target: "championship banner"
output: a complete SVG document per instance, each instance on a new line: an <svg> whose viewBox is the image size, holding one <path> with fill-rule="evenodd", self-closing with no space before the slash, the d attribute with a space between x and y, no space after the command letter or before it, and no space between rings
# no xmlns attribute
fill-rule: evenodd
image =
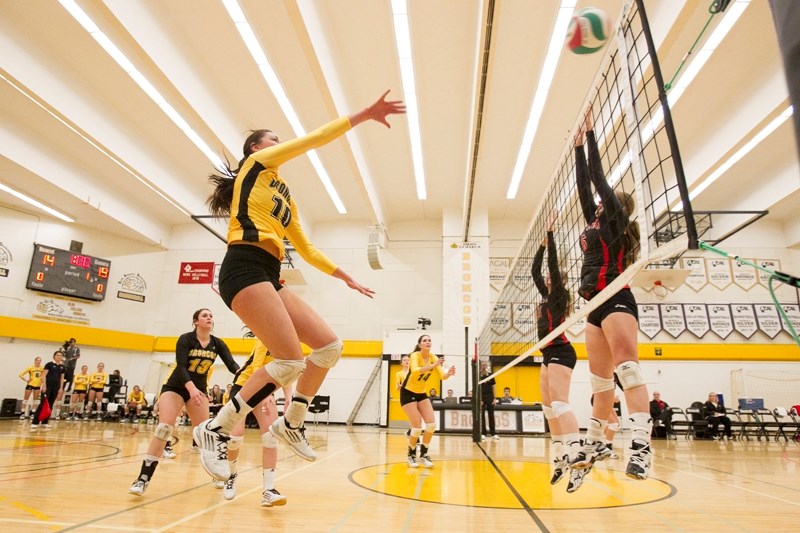
<svg viewBox="0 0 800 533"><path fill-rule="evenodd" d="M779 333L783 331L782 323L776 307L774 304L755 304L754 307L759 329L773 340Z"/></svg>
<svg viewBox="0 0 800 533"><path fill-rule="evenodd" d="M732 274L730 265L730 261L726 258L712 258L710 259L706 259L706 270L708 274L709 283L713 286L720 290L723 290L732 284Z"/></svg>
<svg viewBox="0 0 800 533"><path fill-rule="evenodd" d="M753 308L752 304L731 304L731 309L733 321L734 329L749 340L758 329L754 308Z"/></svg>
<svg viewBox="0 0 800 533"><path fill-rule="evenodd" d="M710 329L708 310L705 304L683 304L683 308L686 319L686 326L689 331L698 338L702 338L707 334Z"/></svg>
<svg viewBox="0 0 800 533"><path fill-rule="evenodd" d="M531 277L532 258L519 257L517 261L512 276L512 283L519 289L524 291L532 289L533 285L532 275Z"/></svg>
<svg viewBox="0 0 800 533"><path fill-rule="evenodd" d="M711 331L715 333L719 337L724 340L733 332L733 320L730 306L727 304L709 304L707 306Z"/></svg>
<svg viewBox="0 0 800 533"><path fill-rule="evenodd" d="M491 330L494 334L499 336L504 334L511 328L512 322L512 308L510 303L498 303L494 305L494 313L492 313L490 320L491 321L490 326Z"/></svg>
<svg viewBox="0 0 800 533"><path fill-rule="evenodd" d="M733 272L733 280L735 284L747 291L754 287L758 282L757 275L757 271L755 267L751 265L743 263L735 259L731 264Z"/></svg>
<svg viewBox="0 0 800 533"><path fill-rule="evenodd" d="M514 303L512 316L513 326L515 330L527 338L532 336L534 332L535 326L534 308L533 304L527 303Z"/></svg>
<svg viewBox="0 0 800 533"><path fill-rule="evenodd" d="M492 257L489 261L489 283L494 297L502 288L503 284L509 273L513 258L507 257Z"/></svg>
<svg viewBox="0 0 800 533"><path fill-rule="evenodd" d="M796 333L800 334L800 305L792 304L782 304L781 307L789 320ZM791 335L791 332L783 317L781 317L782 325L785 331Z"/></svg>
<svg viewBox="0 0 800 533"><path fill-rule="evenodd" d="M767 269L771 271L781 271L781 264L779 260L771 259L760 259L755 261L759 267ZM769 286L769 282L770 274L766 272L759 270L758 273L758 281L763 285L767 287Z"/></svg>
<svg viewBox="0 0 800 533"><path fill-rule="evenodd" d="M662 329L661 320L658 305L656 304L638 304L639 322L639 330L652 340Z"/></svg>
<svg viewBox="0 0 800 533"><path fill-rule="evenodd" d="M663 329L675 338L678 338L686 329L686 323L682 306L678 304L660 304L661 317Z"/></svg>
<svg viewBox="0 0 800 533"><path fill-rule="evenodd" d="M706 271L704 259L696 257L686 257L681 259L682 264L682 268L691 271L685 280L685 284L692 288L695 292L699 292L704 287L708 284L708 279Z"/></svg>

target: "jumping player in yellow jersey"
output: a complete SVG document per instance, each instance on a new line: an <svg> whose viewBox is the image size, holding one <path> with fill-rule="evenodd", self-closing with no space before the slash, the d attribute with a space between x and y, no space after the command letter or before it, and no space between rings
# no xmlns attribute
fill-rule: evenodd
<svg viewBox="0 0 800 533"><path fill-rule="evenodd" d="M213 316L210 310L203 308L194 313L192 319L194 327L193 331L181 335L176 344L176 365L163 385L159 399L159 421L141 466L140 473L128 492L140 496L145 492L158 465L159 459L174 430L175 421L184 404L194 426L207 419L209 415L207 391L207 373L218 356L222 359L229 371L235 374L240 369L223 340L211 334L214 326Z"/></svg>
<svg viewBox="0 0 800 533"><path fill-rule="evenodd" d="M277 464L277 448L278 442L269 430L270 425L278 418L277 406L273 394L262 401L262 405L252 411L259 425L262 441L262 472L263 480L262 507L282 506L286 504L287 498L275 489L275 468ZM240 447L244 437L245 421L243 420L233 429L228 446L228 459L231 475L225 483L223 494L225 499L234 499L236 492L237 463ZM261 342L258 340L249 358L236 375L230 396L235 396L254 372L272 360L271 354ZM291 386L283 387L284 398L291 398Z"/></svg>
<svg viewBox="0 0 800 533"><path fill-rule="evenodd" d="M90 380L88 396L87 412L83 420L89 419L93 411L93 408L96 408L96 415L99 419L102 414L102 400L104 393L104 388L108 380L108 374L104 372L104 363L100 362L97 366L97 370L90 375Z"/></svg>
<svg viewBox="0 0 800 533"><path fill-rule="evenodd" d="M44 369L41 363L43 358L37 356L34 361L34 365L25 369L19 376L26 384L24 395L24 409L23 413L20 417L21 421L31 416L30 413L32 409L35 410L34 404L39 401L41 386L41 377Z"/></svg>
<svg viewBox="0 0 800 533"><path fill-rule="evenodd" d="M386 101L387 92L373 104L359 112L335 120L303 137L283 142L272 130L255 130L244 142L243 157L236 169L227 169L226 175L211 175L216 188L208 200L213 214L230 214L227 251L220 270L219 292L225 302L254 334L273 352L274 360L254 373L243 388L221 409L215 418L195 428L194 435L201 447L201 463L211 476L225 481L231 476L225 452L231 431L256 407L279 387L289 385L297 380L296 391L284 415L272 424L271 431L275 437L290 445L293 451L305 460L314 461L316 454L305 439L304 422L309 404L317 393L329 369L335 366L342 354L342 344L333 330L314 309L280 283L280 268L284 253L284 238L288 238L302 258L318 269L343 281L352 289L371 298L374 291L358 283L311 244L302 229L296 203L279 171L280 165L313 149L318 148L340 136L352 127L373 120L388 127L387 116L406 112L401 101ZM301 350L301 341L313 350L306 361Z"/></svg>
<svg viewBox="0 0 800 533"><path fill-rule="evenodd" d="M74 420L82 416L85 402L90 381L90 377L87 365L82 365L81 372L73 376L73 382L72 391L69 404L70 410L70 414L67 420Z"/></svg>
<svg viewBox="0 0 800 533"><path fill-rule="evenodd" d="M420 461L425 467L432 468L433 463L428 454L428 450L435 428L435 419L432 405L427 395L427 381L435 371L440 379L445 380L455 374L455 367L451 366L447 372L443 368L444 358L431 353L431 337L423 334L418 340L413 353L410 354L409 371L403 382L400 393L401 406L411 422L412 427L409 435L407 460L410 467L418 468ZM423 420L425 424L423 439L418 463L416 447L418 439L423 431L422 426Z"/></svg>

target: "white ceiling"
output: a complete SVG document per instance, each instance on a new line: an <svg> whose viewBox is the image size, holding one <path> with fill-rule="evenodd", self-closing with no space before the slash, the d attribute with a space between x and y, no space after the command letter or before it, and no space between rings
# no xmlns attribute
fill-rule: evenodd
<svg viewBox="0 0 800 533"><path fill-rule="evenodd" d="M443 210L485 209L491 222L529 220L573 129L603 55L562 54L517 197L508 201L506 194L558 8L557 0L409 0L409 14L428 199L417 200L406 117L391 117L391 131L372 122L317 151L348 211L339 215L306 156L282 167L307 225L342 220L387 226L410 220L441 221ZM205 200L211 189L206 180L213 164L56 0L3 0L0 21L0 181L72 217L77 224L92 225L141 242L167 246L172 226L187 223L189 214L206 215ZM294 134L220 0L78 0L78 4L213 150L235 163L241 156L241 146L248 129L268 127L286 139ZM390 0L238 0L306 130L370 104L386 89L402 97ZM690 184L711 172L788 103L768 2L754 1L673 110L688 180ZM787 122L694 201L695 209L775 209L764 220L788 225L800 210L800 180L791 125ZM665 77L669 80L708 19L709 0L646 0ZM472 203L467 206L487 22L492 10L491 40ZM578 7L597 6L616 17L622 7L622 0L578 1ZM42 214L5 192L0 192L0 205ZM769 182L785 188L770 193Z"/></svg>

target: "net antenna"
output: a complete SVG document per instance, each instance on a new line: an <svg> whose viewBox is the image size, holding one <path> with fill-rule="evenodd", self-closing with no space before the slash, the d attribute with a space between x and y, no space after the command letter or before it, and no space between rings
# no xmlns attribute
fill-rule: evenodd
<svg viewBox="0 0 800 533"><path fill-rule="evenodd" d="M678 257L689 248L697 249L697 234L664 85L646 17L641 0L627 0L618 19L615 39L607 44L605 55L575 125L575 134L581 128L586 111L590 110L602 168L607 181L613 189L634 197L635 207L629 218L640 228L638 257L623 273L588 302L578 296L583 257L579 239L588 222L576 186L576 155L571 136L563 148L562 156L553 173L491 312L482 326L478 338L480 356L513 356L514 360L480 382L515 366L560 335L580 328L587 315L624 287L632 284L638 273L658 271L648 283L651 290L676 288L685 277L684 273L670 273ZM559 213L553 228L553 237L565 287L572 297L571 315L561 325L542 338L538 338L536 322L541 296L532 279L532 261L545 237L549 218L553 212ZM670 212L669 205L682 204L682 211Z"/></svg>

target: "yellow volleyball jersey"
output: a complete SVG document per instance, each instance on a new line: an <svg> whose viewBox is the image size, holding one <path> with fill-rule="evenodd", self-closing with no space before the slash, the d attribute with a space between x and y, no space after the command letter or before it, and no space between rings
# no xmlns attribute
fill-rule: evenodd
<svg viewBox="0 0 800 533"><path fill-rule="evenodd" d="M91 388L96 389L100 389L104 387L107 380L107 373L103 372L93 372L89 378Z"/></svg>
<svg viewBox="0 0 800 533"><path fill-rule="evenodd" d="M435 369L425 372L421 371L422 367L428 366L436 361L437 356L431 352L427 359L419 352L410 353L409 370L402 387L417 394L427 393L428 388L425 384L435 371L441 380L445 375L445 372L441 365L433 368Z"/></svg>
<svg viewBox="0 0 800 533"><path fill-rule="evenodd" d="M144 392L140 390L139 392L133 391L130 393L128 401L130 402L137 403L141 403L141 404L145 403L145 396Z"/></svg>
<svg viewBox="0 0 800 533"><path fill-rule="evenodd" d="M234 378L234 384L243 387L252 374L258 369L266 365L272 358L271 354L264 344L257 340L256 343L249 357Z"/></svg>
<svg viewBox="0 0 800 533"><path fill-rule="evenodd" d="M28 385L32 387L41 387L41 378L44 368L42 367L31 366L24 370L19 376L22 378L27 374L29 375Z"/></svg>
<svg viewBox="0 0 800 533"><path fill-rule="evenodd" d="M284 237L290 241L300 256L311 265L327 274L333 273L338 266L310 243L301 226L296 202L292 199L288 186L279 174L278 167L287 161L325 144L342 135L352 127L347 117L341 117L301 137L271 146L254 153L245 160L235 180L228 233L228 242L240 241L256 243L269 242L278 250L282 261L284 254Z"/></svg>
<svg viewBox="0 0 800 533"><path fill-rule="evenodd" d="M396 380L395 378L396 387L398 388L402 387L402 384L405 379L405 378L409 371L408 369L402 369L396 372Z"/></svg>
<svg viewBox="0 0 800 533"><path fill-rule="evenodd" d="M77 391L81 391L85 392L88 388L89 383L90 379L90 374L76 374L73 379L73 390L77 392Z"/></svg>

